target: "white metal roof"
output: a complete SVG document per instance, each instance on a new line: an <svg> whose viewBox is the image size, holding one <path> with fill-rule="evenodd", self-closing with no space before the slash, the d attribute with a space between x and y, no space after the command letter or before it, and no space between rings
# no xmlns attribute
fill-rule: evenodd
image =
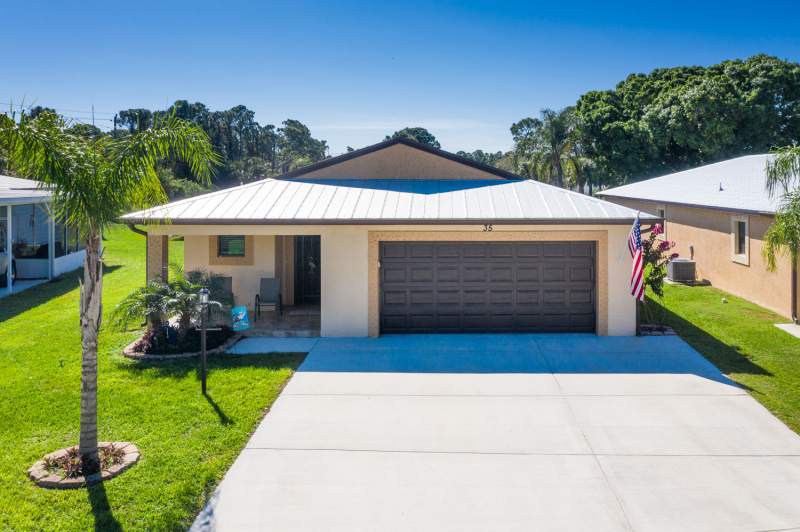
<svg viewBox="0 0 800 532"><path fill-rule="evenodd" d="M736 211L766 213L775 213L779 203L779 197L771 198L765 187L766 179L765 167L773 155L764 154L745 156L695 168L602 191L599 196L635 199L709 207Z"/></svg>
<svg viewBox="0 0 800 532"><path fill-rule="evenodd" d="M9 176L0 175L0 204L19 204L44 201L51 197L51 193L47 190L40 188L40 183L36 181Z"/></svg>
<svg viewBox="0 0 800 532"><path fill-rule="evenodd" d="M568 223L595 222L618 223L632 221L637 211L606 201L531 180L412 180L390 179L296 179L268 179L175 202L124 216L127 221L169 221L173 223L272 223L277 224L296 223L349 223L456 222L464 220L483 222L509 221L522 223L563 221Z"/></svg>

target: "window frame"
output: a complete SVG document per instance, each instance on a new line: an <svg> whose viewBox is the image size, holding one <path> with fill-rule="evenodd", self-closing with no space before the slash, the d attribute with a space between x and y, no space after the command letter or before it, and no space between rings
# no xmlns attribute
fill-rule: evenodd
<svg viewBox="0 0 800 532"><path fill-rule="evenodd" d="M245 258L247 255L247 242L246 235L217 235L217 258ZM231 239L233 238L241 238L241 246L242 252L238 254L223 253L223 244L222 246L223 239Z"/></svg>
<svg viewBox="0 0 800 532"><path fill-rule="evenodd" d="M735 215L731 217L731 253L733 262L746 266L750 266L750 231L749 216L745 215ZM744 252L740 254L738 245L740 236L739 226L740 222L744 224L744 241L743 239Z"/></svg>
<svg viewBox="0 0 800 532"><path fill-rule="evenodd" d="M663 232L661 236L662 240L667 238L667 204L660 204L656 206L656 215L663 219L661 223Z"/></svg>

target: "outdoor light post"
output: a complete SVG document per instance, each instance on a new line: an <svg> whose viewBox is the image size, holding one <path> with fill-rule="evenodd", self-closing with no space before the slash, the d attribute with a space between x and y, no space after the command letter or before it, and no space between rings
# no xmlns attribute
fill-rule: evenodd
<svg viewBox="0 0 800 532"><path fill-rule="evenodd" d="M207 371L206 366L206 359L207 355L206 350L206 317L209 300L209 290L206 288L201 288L198 294L201 311L200 321L201 325L201 382L203 395L206 395L206 375Z"/></svg>

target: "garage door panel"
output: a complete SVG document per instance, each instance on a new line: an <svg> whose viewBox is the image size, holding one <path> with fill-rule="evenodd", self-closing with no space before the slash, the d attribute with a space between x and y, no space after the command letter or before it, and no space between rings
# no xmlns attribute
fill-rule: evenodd
<svg viewBox="0 0 800 532"><path fill-rule="evenodd" d="M408 246L407 251L407 255L413 258L424 258L429 259L434 257L434 243L422 243L420 244L416 244L412 246Z"/></svg>
<svg viewBox="0 0 800 532"><path fill-rule="evenodd" d="M567 275L565 266L556 264L551 266L549 265L543 268L542 273L541 279L543 283L561 282L567 280Z"/></svg>
<svg viewBox="0 0 800 532"><path fill-rule="evenodd" d="M462 282L467 283L486 283L489 279L489 268L486 266L463 266L461 273L462 277L461 278Z"/></svg>
<svg viewBox="0 0 800 532"><path fill-rule="evenodd" d="M513 282L514 278L514 269L511 265L505 266L500 267L492 267L490 271L489 280L494 283L497 282L504 282L508 283Z"/></svg>
<svg viewBox="0 0 800 532"><path fill-rule="evenodd" d="M516 278L518 282L539 282L541 275L541 268L537 265L533 265L521 264L516 267Z"/></svg>
<svg viewBox="0 0 800 532"><path fill-rule="evenodd" d="M570 247L568 243L550 242L542 243L543 256L547 258L563 258L568 256Z"/></svg>
<svg viewBox="0 0 800 532"><path fill-rule="evenodd" d="M584 290L569 290L569 301L570 305L593 305L593 291L590 289L586 289Z"/></svg>
<svg viewBox="0 0 800 532"><path fill-rule="evenodd" d="M404 258L406 255L406 250L407 246L405 243L395 242L391 242L389 243L384 243L382 246L381 253L384 258Z"/></svg>
<svg viewBox="0 0 800 532"><path fill-rule="evenodd" d="M569 268L569 280L573 282L593 282L593 272L591 267L587 265L574 265Z"/></svg>
<svg viewBox="0 0 800 532"><path fill-rule="evenodd" d="M438 265L436 268L436 274L438 283L458 283L461 277L460 272L460 268L457 266L444 266Z"/></svg>
<svg viewBox="0 0 800 532"><path fill-rule="evenodd" d="M388 265L382 268L382 276L384 283L401 283L406 281L406 266L394 266Z"/></svg>
<svg viewBox="0 0 800 532"><path fill-rule="evenodd" d="M531 243L521 242L516 244L515 249L515 253L516 257L521 258L528 258L539 257L541 252L541 245L538 243Z"/></svg>
<svg viewBox="0 0 800 532"><path fill-rule="evenodd" d="M381 244L380 254L381 266L381 332L442 332L517 331L534 332L557 331L595 331L595 244L590 242L393 242Z"/></svg>
<svg viewBox="0 0 800 532"><path fill-rule="evenodd" d="M489 247L489 256L493 258L514 258L514 247L513 243L498 243Z"/></svg>

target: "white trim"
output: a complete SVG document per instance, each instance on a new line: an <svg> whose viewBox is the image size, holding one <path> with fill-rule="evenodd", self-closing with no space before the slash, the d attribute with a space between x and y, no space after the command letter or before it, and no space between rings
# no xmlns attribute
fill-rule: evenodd
<svg viewBox="0 0 800 532"><path fill-rule="evenodd" d="M6 248L8 256L8 266L6 271L7 279L7 290L9 294L13 292L13 280L12 275L14 258L13 254L12 239L13 228L12 223L13 218L12 213L12 205L8 203L6 212L7 220L6 225L7 237L6 244Z"/></svg>
<svg viewBox="0 0 800 532"><path fill-rule="evenodd" d="M731 215L731 260L736 263L747 266L749 266L750 251L749 216L745 215ZM738 253L737 244L738 240L737 236L738 226L738 222L744 222L745 226L744 245L744 253Z"/></svg>
<svg viewBox="0 0 800 532"><path fill-rule="evenodd" d="M663 231L662 235L660 235L662 239L667 240L667 216L668 212L667 205L662 203L663 204L656 204L655 207L656 215L662 218L662 222L661 223ZM661 212L659 211L663 211L663 215Z"/></svg>

